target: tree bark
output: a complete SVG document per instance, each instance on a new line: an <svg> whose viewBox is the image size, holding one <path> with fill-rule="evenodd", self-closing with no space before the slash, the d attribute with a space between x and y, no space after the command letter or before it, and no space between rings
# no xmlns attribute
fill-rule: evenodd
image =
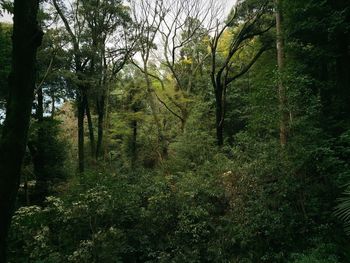
<svg viewBox="0 0 350 263"><path fill-rule="evenodd" d="M223 87L219 84L218 83L215 89L215 102L216 108L215 106L216 114L216 133L217 145L221 147L222 145L223 147L224 137L223 133L224 131L224 114L223 95Z"/></svg>
<svg viewBox="0 0 350 263"><path fill-rule="evenodd" d="M37 90L37 102L36 113L36 117L39 122L41 122L43 121L44 111L43 93L43 91L41 87Z"/></svg>
<svg viewBox="0 0 350 263"><path fill-rule="evenodd" d="M283 148L287 144L288 130L288 121L287 100L287 96L285 87L283 81L282 76L284 68L285 61L284 42L282 26L281 0L275 0L276 10L276 43L277 53L278 75L278 96L279 100L280 122L280 128L279 126L280 134L280 143Z"/></svg>
<svg viewBox="0 0 350 263"><path fill-rule="evenodd" d="M90 143L91 153L91 157L94 157L95 153L95 140L93 128L93 124L90 109L88 99L86 94L84 95L84 99L86 114L88 122L89 135Z"/></svg>
<svg viewBox="0 0 350 263"><path fill-rule="evenodd" d="M96 159L100 158L102 146L103 140L103 134L104 122L105 104L105 97L103 94L98 100L97 98L97 103L98 121L98 133L97 138L96 155Z"/></svg>
<svg viewBox="0 0 350 263"><path fill-rule="evenodd" d="M0 263L6 263L6 240L13 213L20 180L20 175L21 167L26 147L29 123L34 94L36 69L35 66L37 49L41 44L43 33L39 28L37 22L37 14L39 7L39 0L28 0L24 1L14 0L14 24L13 33L12 68L9 80L9 84L10 90L6 108L6 116L0 143L0 169L1 173L0 180Z"/></svg>
<svg viewBox="0 0 350 263"><path fill-rule="evenodd" d="M78 119L78 169L79 173L83 173L85 169L84 160L84 122L85 108L84 97L81 91L81 89L79 89L77 96Z"/></svg>

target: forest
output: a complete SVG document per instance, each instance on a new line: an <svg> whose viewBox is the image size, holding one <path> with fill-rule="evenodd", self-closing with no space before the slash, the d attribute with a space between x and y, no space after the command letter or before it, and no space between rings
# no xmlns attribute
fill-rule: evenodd
<svg viewBox="0 0 350 263"><path fill-rule="evenodd" d="M283 263L350 263L350 0L44 0L0 0L0 263Z"/></svg>

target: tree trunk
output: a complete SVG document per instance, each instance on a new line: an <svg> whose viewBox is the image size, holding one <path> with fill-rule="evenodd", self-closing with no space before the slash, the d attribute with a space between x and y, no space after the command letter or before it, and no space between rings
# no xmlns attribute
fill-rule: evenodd
<svg viewBox="0 0 350 263"><path fill-rule="evenodd" d="M36 20L39 4L39 0L29 0L23 1L15 0L14 5L14 24L13 33L12 68L9 80L9 84L10 90L6 108L6 116L0 143L0 169L1 173L0 180L0 263L6 263L6 240L14 208L20 180L20 175L21 167L26 147L29 123L33 99L33 94L35 86L35 65L37 49L40 45L42 40L42 32L39 28Z"/></svg>
<svg viewBox="0 0 350 263"><path fill-rule="evenodd" d="M137 121L135 120L133 120L131 124L133 132L132 136L131 149L132 161L131 159L132 165L132 167L134 167L137 159Z"/></svg>
<svg viewBox="0 0 350 263"><path fill-rule="evenodd" d="M42 122L43 120L44 111L43 92L41 87L40 87L37 92L37 102L36 113L36 117L38 121L38 122Z"/></svg>
<svg viewBox="0 0 350 263"><path fill-rule="evenodd" d="M44 110L43 95L42 88L39 88L37 94L37 101L36 116L39 127L38 127L36 143L36 149L31 150L34 169L34 173L36 177L35 194L33 201L37 204L41 204L44 200L47 195L48 191L47 179L47 171L45 171L45 149L46 145L44 145L45 141L44 134L44 129L43 125L44 121Z"/></svg>
<svg viewBox="0 0 350 263"><path fill-rule="evenodd" d="M51 101L52 99L51 106L51 118L54 119L55 115L55 95L53 91L51 94Z"/></svg>
<svg viewBox="0 0 350 263"><path fill-rule="evenodd" d="M78 169L79 173L83 173L85 168L84 163L84 118L85 108L84 97L82 94L81 88L78 92L77 98L78 118Z"/></svg>
<svg viewBox="0 0 350 263"><path fill-rule="evenodd" d="M217 85L216 83L215 93L215 97L216 123L216 131L217 145L221 147L222 145L223 147L224 139L224 134L223 136L224 128L224 113L223 94L223 89L224 89L220 83L218 83Z"/></svg>
<svg viewBox="0 0 350 263"><path fill-rule="evenodd" d="M93 123L92 121L90 109L87 96L85 93L84 98L84 99L86 114L88 122L89 135L90 141L91 153L91 157L94 157L95 153L95 140L93 128Z"/></svg>
<svg viewBox="0 0 350 263"><path fill-rule="evenodd" d="M279 100L280 120L280 143L283 148L287 144L288 130L288 121L287 100L287 96L285 87L283 83L282 76L283 71L285 62L284 43L283 33L282 26L282 20L281 5L280 0L275 0L276 6L276 35L277 33L276 40L277 38L276 45L277 50L278 76L278 96Z"/></svg>
<svg viewBox="0 0 350 263"><path fill-rule="evenodd" d="M104 122L105 104L105 97L103 94L97 101L98 120L98 135L97 140L96 155L96 159L100 158L102 146L103 140L103 132Z"/></svg>

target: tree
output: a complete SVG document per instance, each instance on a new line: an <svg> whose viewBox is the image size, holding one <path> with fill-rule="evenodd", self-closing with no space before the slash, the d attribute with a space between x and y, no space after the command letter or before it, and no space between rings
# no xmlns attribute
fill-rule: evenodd
<svg viewBox="0 0 350 263"><path fill-rule="evenodd" d="M251 41L262 35L271 29L272 25L268 16L266 22L266 14L269 9L269 1L259 1L251 10L248 2L248 7L243 0L243 3L239 2L233 11L230 18L223 26L218 23L216 27L215 33L210 42L211 56L211 79L212 85L215 95L216 125L216 134L218 146L222 146L224 142L223 133L225 118L226 91L228 86L235 80L242 76L251 68L266 49L269 48L270 43L262 43L258 50L253 54L248 62L243 65L238 66L236 62L237 58L235 56L243 49L248 46ZM232 38L223 57L220 53L219 44L225 32L234 24L237 28L238 32L233 32Z"/></svg>
<svg viewBox="0 0 350 263"><path fill-rule="evenodd" d="M190 1L178 0L176 1L164 1L167 5L162 9L170 11L165 12L165 17L160 26L159 31L162 41L162 47L161 65L167 70L166 73L173 79L173 96L166 94L167 99L177 110L171 112L181 121L181 130L184 131L186 120L189 114L189 101L195 85L195 77L205 61L208 57L207 54L200 54L199 48L211 32L213 25L213 21L218 14L219 10L218 6L212 1ZM184 67L182 63L186 58L192 67Z"/></svg>
<svg viewBox="0 0 350 263"><path fill-rule="evenodd" d="M280 118L280 143L283 148L287 142L288 133L287 129L288 123L288 112L286 108L287 100L286 89L283 82L282 78L283 70L285 65L285 61L284 40L282 26L282 16L281 1L279 0L275 0L276 18L276 46L277 54L278 74L279 72L278 81L278 93L280 113L281 117Z"/></svg>
<svg viewBox="0 0 350 263"><path fill-rule="evenodd" d="M84 171L84 116L87 116L92 155L97 158L100 154L102 145L108 86L129 58L132 47L127 46L128 42L127 26L130 21L128 9L120 0L108 1L76 1L69 8L66 3L53 0L53 4L62 21L69 36L74 56L74 64L72 67L76 75L75 83L77 87L77 94L76 98L78 110L78 149L79 169L80 173ZM93 101L96 105L96 109L98 117L98 131L96 147L91 115L92 115L89 96L95 96Z"/></svg>
<svg viewBox="0 0 350 263"><path fill-rule="evenodd" d="M59 91L65 88L64 84L60 80L62 72L61 68L62 62L55 56L62 56L64 53L61 46L62 44L56 36L57 31L47 28L42 44L37 55L37 73L38 79L36 83L35 93L36 97L35 104L35 113L34 117L36 121L32 123L30 131L31 135L28 143L28 147L30 151L33 164L33 170L36 180L34 197L30 199L36 204L42 204L49 192L49 181L56 176L60 177L59 169L54 168L61 166L64 159L64 149L60 146L58 136L59 127L54 118L55 97L59 97ZM48 113L47 106L48 102L47 97L51 98L51 118L44 116ZM42 25L47 21L41 21ZM52 72L54 69L55 73Z"/></svg>
<svg viewBox="0 0 350 263"><path fill-rule="evenodd" d="M41 43L43 34L37 23L37 15L39 7L39 1L35 0L21 1L15 0L14 5L14 16L12 62L12 66L9 81L9 95L6 108L6 116L0 142L0 168L1 172L0 181L0 262L6 262L6 239L9 228L19 186L21 166L25 151L30 117L33 99L33 94L35 86L35 63L37 50Z"/></svg>
<svg viewBox="0 0 350 263"><path fill-rule="evenodd" d="M81 19L77 11L81 2L77 1L74 5L70 6L73 7L67 15L64 11L67 12L67 8L62 8L60 4L57 0L53 0L53 4L59 16L63 22L65 28L70 38L72 44L73 54L73 65L76 75L76 83L77 89L76 100L78 111L77 115L78 123L78 168L80 173L83 173L85 169L84 152L84 119L87 99L86 96L86 86L83 81L84 69L85 71L89 58L84 55L84 50L86 42L81 38L83 31L84 21L80 21ZM73 27L68 19L70 16L72 19Z"/></svg>
<svg viewBox="0 0 350 263"><path fill-rule="evenodd" d="M130 57L133 51L133 41L129 36L131 30L131 19L129 14L129 10L120 0L108 1L103 1L90 0L83 1L80 10L80 14L86 21L86 28L84 34L91 36L91 54L90 69L92 74L91 89L90 93L96 97L95 101L98 118L97 129L98 127L96 150L95 155L96 159L100 156L102 147L106 113L106 106L109 86L115 79L117 74L123 67ZM93 135L90 128L90 137L93 138ZM88 103L86 109L89 113Z"/></svg>
<svg viewBox="0 0 350 263"><path fill-rule="evenodd" d="M140 7L133 2L133 19L136 24L136 37L139 39L137 49L141 57L141 65L134 61L134 65L143 73L146 84L146 88L149 98L149 103L158 135L158 142L160 146L159 155L161 159L167 155L166 139L162 129L161 122L158 115L156 100L159 99L154 89L152 82L150 68L150 63L152 51L156 48L155 40L167 11L164 7L164 1L159 1L153 2L149 0L142 0Z"/></svg>

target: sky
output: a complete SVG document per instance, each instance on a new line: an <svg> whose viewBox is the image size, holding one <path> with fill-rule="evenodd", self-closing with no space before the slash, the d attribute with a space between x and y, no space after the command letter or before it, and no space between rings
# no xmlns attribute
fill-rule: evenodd
<svg viewBox="0 0 350 263"><path fill-rule="evenodd" d="M0 16L0 22L12 22L12 15L7 14L6 12L5 14L2 15L4 16Z"/></svg>
<svg viewBox="0 0 350 263"><path fill-rule="evenodd" d="M225 13L228 14L231 8L234 4L237 1L235 0L217 0L217 1L222 3L224 7L225 6L228 8L225 8ZM0 22L12 22L12 16L6 13L1 16L0 17Z"/></svg>

